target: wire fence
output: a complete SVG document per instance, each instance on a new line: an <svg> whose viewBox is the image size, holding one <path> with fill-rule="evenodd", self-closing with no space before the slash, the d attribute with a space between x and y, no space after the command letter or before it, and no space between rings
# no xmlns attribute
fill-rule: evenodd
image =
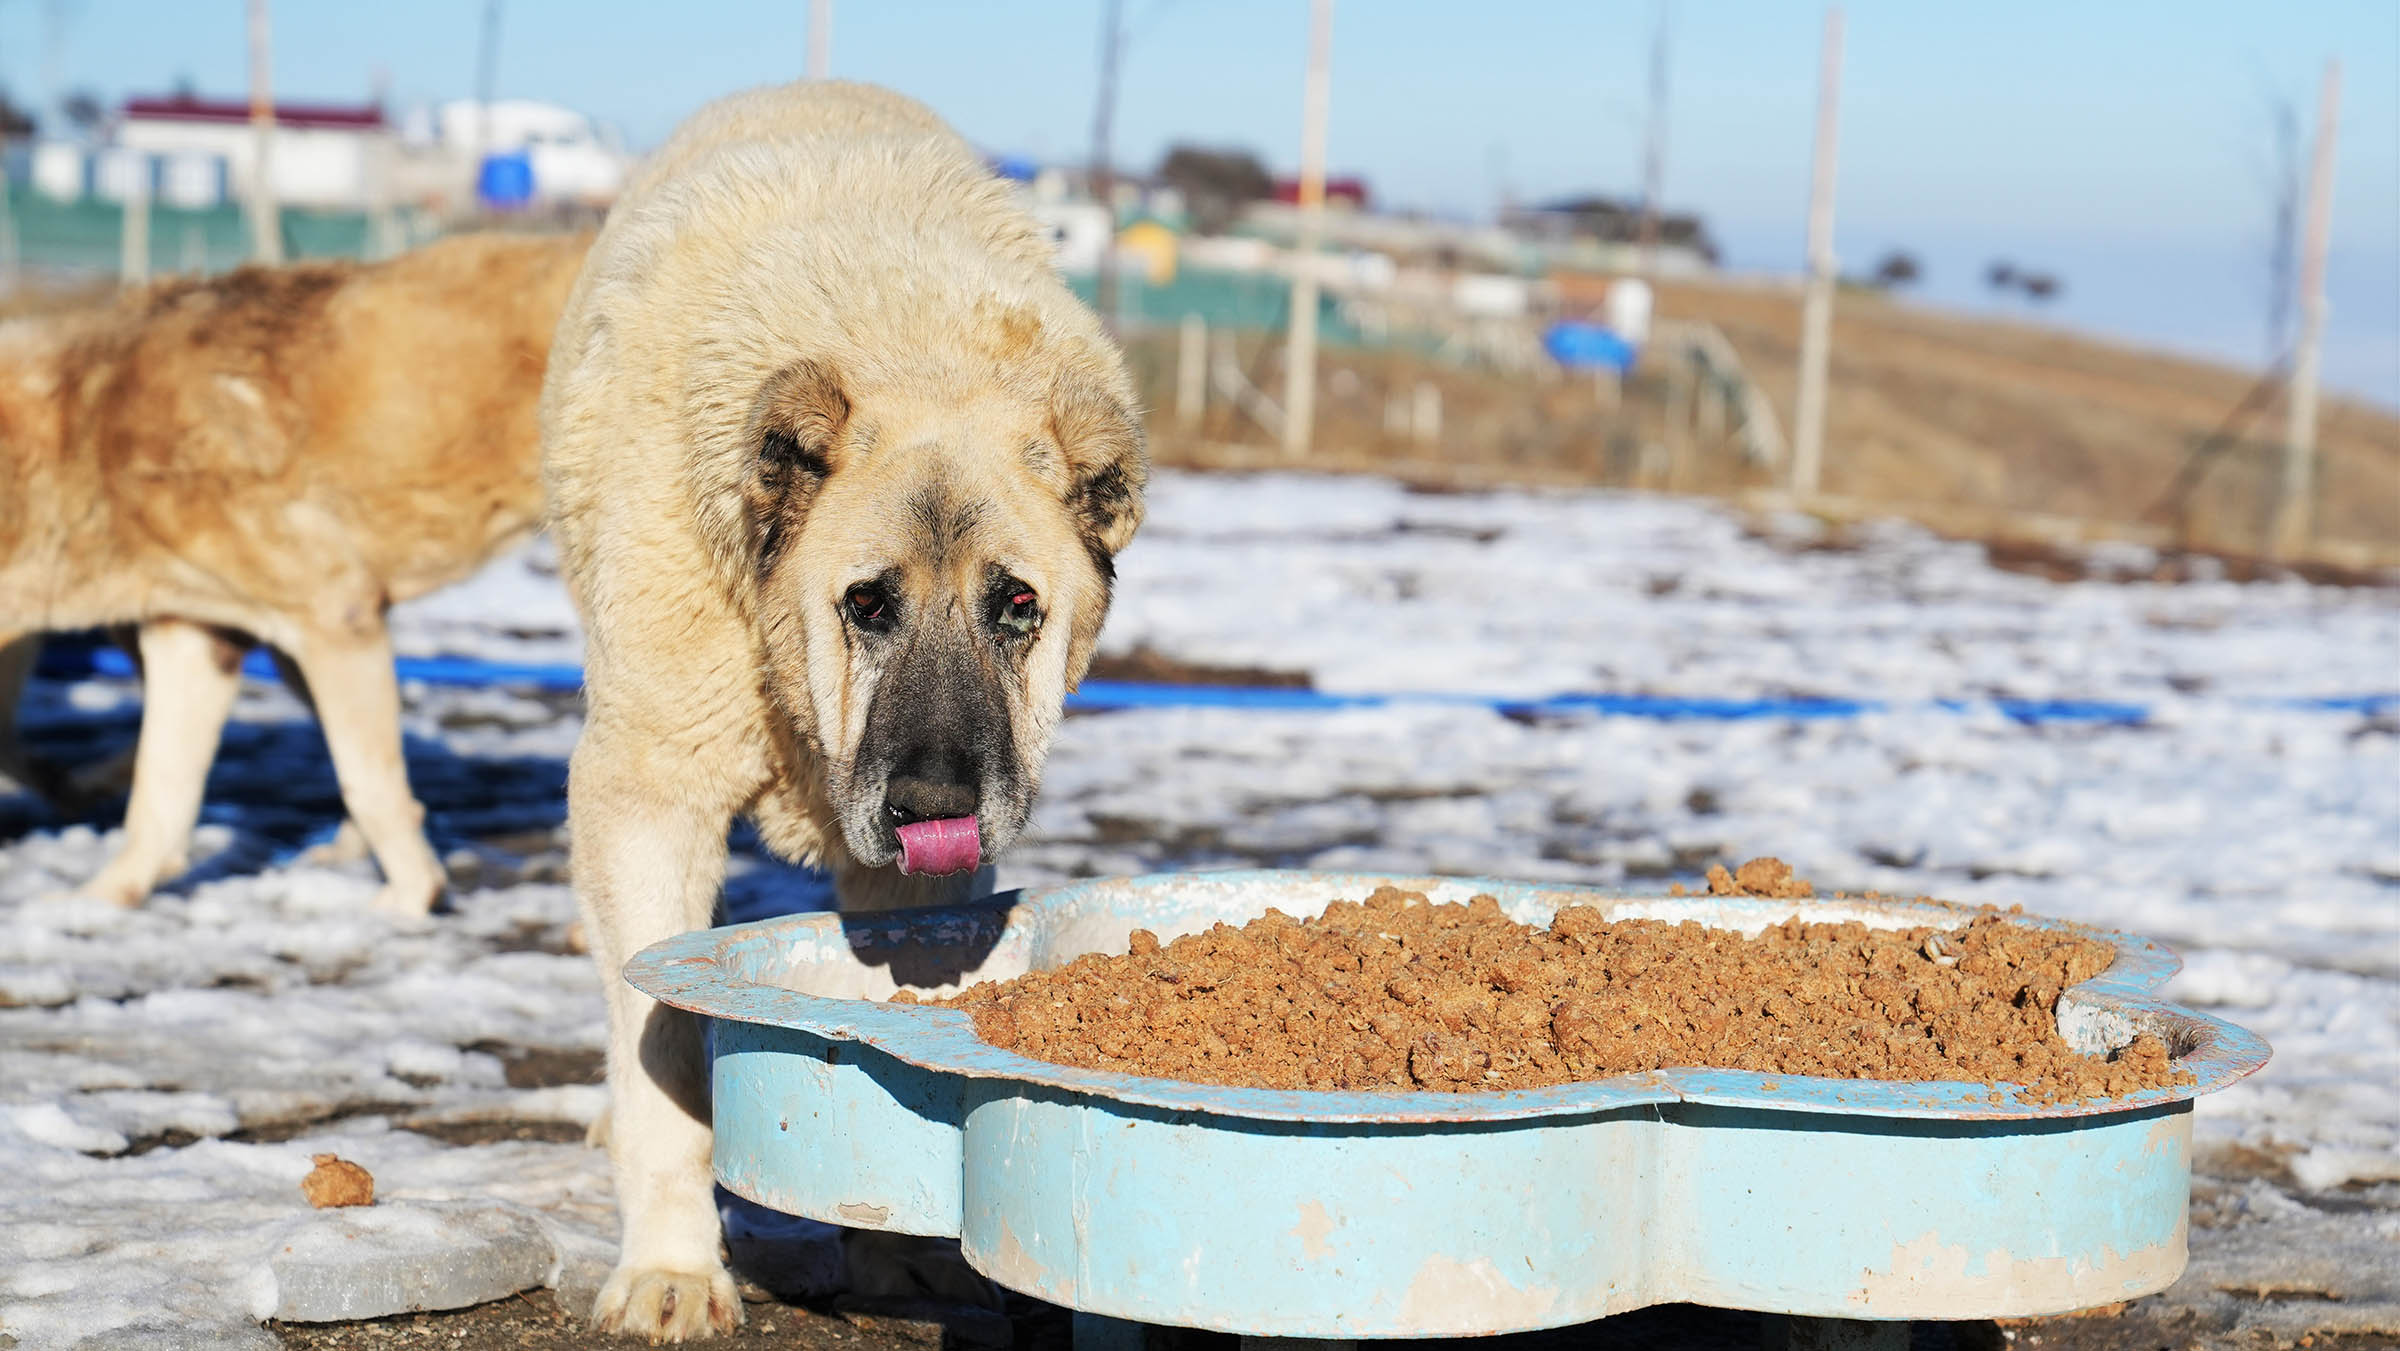
<svg viewBox="0 0 2400 1351"><path fill-rule="evenodd" d="M125 208L100 199L64 202L32 194L11 193L7 215L18 267L37 273L115 275L121 267ZM204 275L228 270L250 259L251 245L248 223L237 205L188 210L155 203L148 208L149 269L152 275ZM364 212L308 211L285 208L280 220L286 258L355 258L368 256L374 231L372 218ZM434 231L421 226L404 242L420 242Z"/></svg>
<svg viewBox="0 0 2400 1351"><path fill-rule="evenodd" d="M1995 328L1874 297L1852 297L1838 321L1829 395L1826 495L1851 507L1875 503L1962 536L2132 541L2166 554L2207 553L2239 560L2269 559L2281 469L2281 386L2222 371L2060 333ZM1311 461L1329 468L1385 468L1420 479L1450 471L1663 491L1730 494L1779 489L1789 480L1788 412L1795 396L1797 297L1768 287L1669 286L1641 362L1625 376L1564 371L1540 348L1547 323L1579 315L1557 304L1508 318L1338 291L1324 298ZM1119 290L1117 325L1167 459L1248 466L1280 457L1287 357L1281 331L1289 292L1277 276L1181 277L1167 287L1130 280ZM2307 565L2328 575L2377 576L2400 562L2400 420L2340 401L2325 410Z"/></svg>

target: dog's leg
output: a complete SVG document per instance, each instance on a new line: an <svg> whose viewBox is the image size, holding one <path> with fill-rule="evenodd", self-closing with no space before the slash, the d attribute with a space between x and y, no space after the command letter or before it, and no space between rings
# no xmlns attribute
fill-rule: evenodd
<svg viewBox="0 0 2400 1351"><path fill-rule="evenodd" d="M358 862L370 856L371 851L363 833L345 808L345 815L333 839L302 852L297 861L308 866L336 867ZM305 674L288 654L270 647L269 653L281 680L288 690L322 726L323 719L307 683Z"/></svg>
<svg viewBox="0 0 2400 1351"><path fill-rule="evenodd" d="M140 904L159 882L183 870L190 836L198 817L207 774L238 688L244 642L219 630L175 620L144 622L137 637L143 676L143 713L137 741L133 782L120 850L82 892L129 907Z"/></svg>
<svg viewBox="0 0 2400 1351"><path fill-rule="evenodd" d="M621 733L596 712L571 762L568 798L576 895L606 997L608 1020L609 1145L622 1224L620 1259L592 1310L599 1329L676 1341L731 1330L740 1320L740 1298L719 1256L720 1228L711 1185L711 1131L700 1029L693 1016L658 1004L620 979L623 962L650 943L707 925L725 867L725 837L735 805L692 790L705 776L691 772L692 757L669 747L642 748L640 736Z"/></svg>
<svg viewBox="0 0 2400 1351"><path fill-rule="evenodd" d="M290 654L312 695L334 765L346 813L364 837L384 875L385 885L374 901L375 908L401 918L422 916L433 906L445 882L445 875L422 831L423 812L410 790L402 754L399 693L388 634L379 620L359 631L310 633Z"/></svg>
<svg viewBox="0 0 2400 1351"><path fill-rule="evenodd" d="M0 632L0 778L56 803L44 782L37 781L36 771L23 750L18 731L18 707L40 650L41 638L37 633L16 634Z"/></svg>

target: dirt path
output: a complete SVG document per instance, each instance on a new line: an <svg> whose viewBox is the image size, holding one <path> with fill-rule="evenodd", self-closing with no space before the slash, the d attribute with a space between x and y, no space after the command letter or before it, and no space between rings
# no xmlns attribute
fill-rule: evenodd
<svg viewBox="0 0 2400 1351"><path fill-rule="evenodd" d="M1912 1331L1911 1351L2133 1351L2137 1347L2198 1351L2381 1351L2394 1345L2389 1335L2314 1333L2287 1335L2233 1329L2221 1318L2144 1301L2116 1314L2011 1323L1919 1323ZM837 1313L768 1302L749 1305L747 1322L733 1336L705 1343L710 1347L771 1347L834 1351L1071 1351L1070 1319L1060 1310L1036 1308L1009 1320ZM597 1338L580 1319L563 1312L545 1290L468 1310L319 1326L274 1325L284 1345L297 1351L378 1351L414 1348L485 1351L641 1345L635 1338ZM1759 1315L1672 1304L1575 1327L1489 1339L1410 1342L1415 1351L1756 1351L1764 1329ZM1238 1339L1218 1334L1162 1329L1153 1331L1148 1351L1236 1351Z"/></svg>

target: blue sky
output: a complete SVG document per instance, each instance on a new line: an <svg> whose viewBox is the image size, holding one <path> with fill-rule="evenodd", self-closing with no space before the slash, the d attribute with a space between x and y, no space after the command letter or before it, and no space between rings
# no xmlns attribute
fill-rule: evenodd
<svg viewBox="0 0 2400 1351"><path fill-rule="evenodd" d="M2400 403L2400 4L2161 2L1945 4L1852 0L1844 89L1839 250L1852 267L1901 245L1927 260L1929 298L1990 308L1978 280L1984 261L2006 255L2066 278L2057 319L2249 362L2262 350L2267 98L2288 95L2309 115L2325 58L2345 66L2329 372L2341 386ZM1656 2L1341 0L1336 9L1331 146L1336 169L1364 174L1386 202L1457 212L1487 212L1504 182L1520 199L1585 189L1630 193L1637 180L1645 73ZM1810 4L1683 0L1674 7L1667 194L1673 204L1703 211L1738 267L1785 269L1799 261L1820 9ZM983 146L1054 158L1081 158L1090 139L1099 0L835 0L834 73L890 84L926 99ZM508 0L503 27L500 91L568 103L618 124L636 144L652 144L707 97L804 68L806 0ZM1174 139L1249 146L1283 169L1296 161L1305 0L1124 0L1132 37L1118 122L1121 159L1147 165ZM427 0L405 5L278 0L276 78L290 97L360 98L382 68L401 102L465 94L472 84L481 0ZM245 75L241 0L66 0L65 82L113 96L190 79L206 92L239 92ZM28 98L41 95L43 0L0 0L0 78Z"/></svg>

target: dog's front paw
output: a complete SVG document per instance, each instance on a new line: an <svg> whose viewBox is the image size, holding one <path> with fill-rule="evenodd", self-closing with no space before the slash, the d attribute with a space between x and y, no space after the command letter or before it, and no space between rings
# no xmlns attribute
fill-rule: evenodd
<svg viewBox="0 0 2400 1351"><path fill-rule="evenodd" d="M345 819L332 837L302 851L294 861L302 866L323 867L339 867L363 861L372 855L366 838L354 821Z"/></svg>
<svg viewBox="0 0 2400 1351"><path fill-rule="evenodd" d="M101 902L128 910L141 907L151 894L153 885L142 877L138 870L120 870L112 866L75 889L75 894L85 900Z"/></svg>
<svg viewBox="0 0 2400 1351"><path fill-rule="evenodd" d="M423 924L441 896L442 882L437 879L429 883L422 881L388 883L381 888L370 903L373 910L402 925Z"/></svg>
<svg viewBox="0 0 2400 1351"><path fill-rule="evenodd" d="M598 1330L646 1338L650 1343L691 1340L731 1332L742 1319L741 1303L733 1280L720 1264L703 1271L616 1268L602 1289L594 1306L593 1321Z"/></svg>

